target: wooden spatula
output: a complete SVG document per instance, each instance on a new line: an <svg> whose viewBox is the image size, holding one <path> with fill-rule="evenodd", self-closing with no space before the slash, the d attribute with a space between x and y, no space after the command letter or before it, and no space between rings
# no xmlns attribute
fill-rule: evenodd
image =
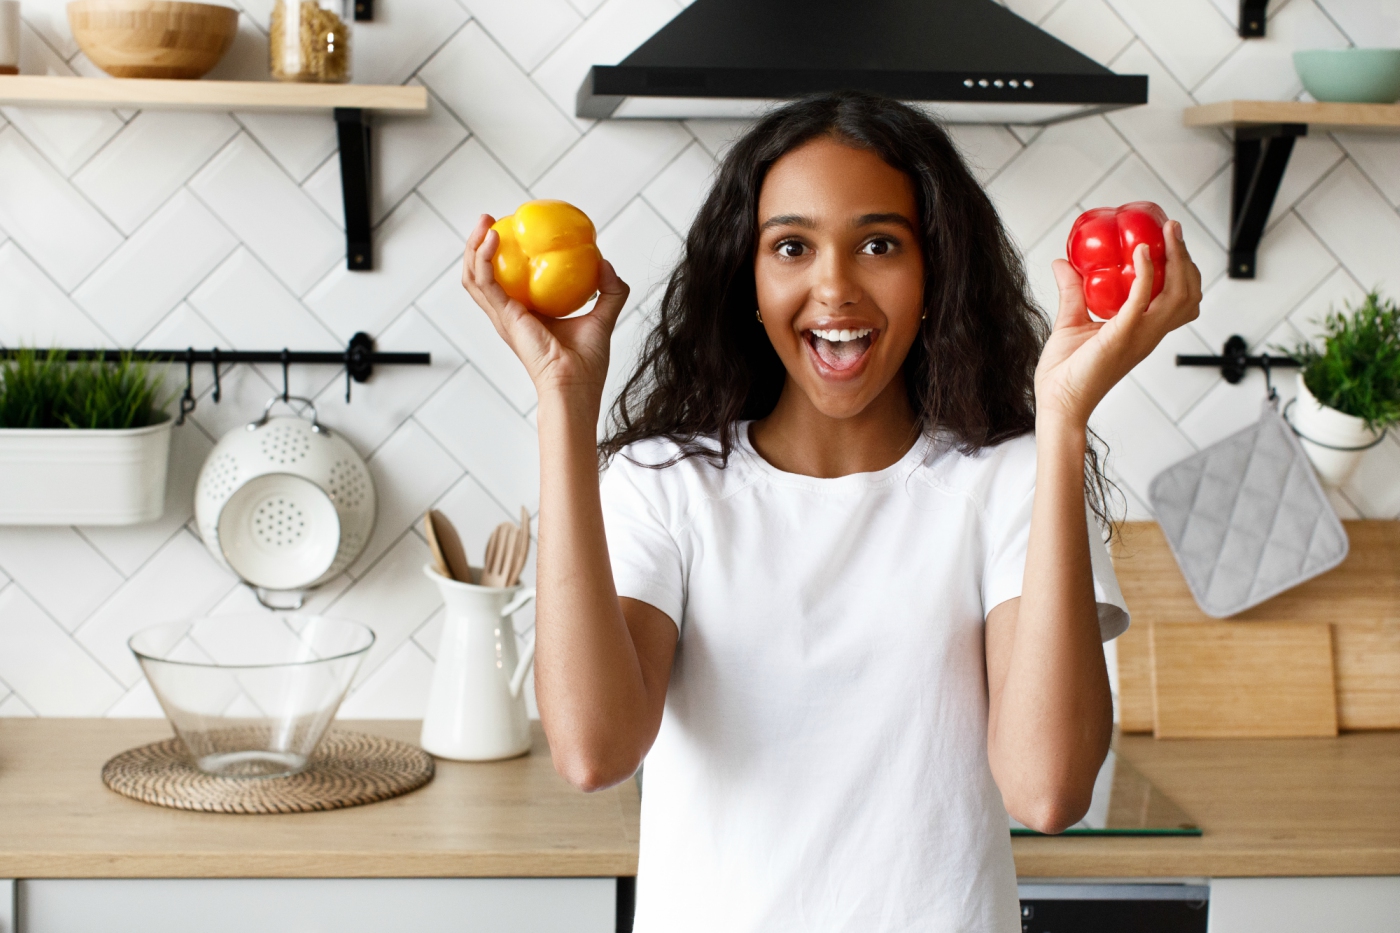
<svg viewBox="0 0 1400 933"><path fill-rule="evenodd" d="M443 575L460 582L473 583L471 570L460 537L450 520L438 510L429 510L424 517L424 528L434 559L435 569Z"/></svg>

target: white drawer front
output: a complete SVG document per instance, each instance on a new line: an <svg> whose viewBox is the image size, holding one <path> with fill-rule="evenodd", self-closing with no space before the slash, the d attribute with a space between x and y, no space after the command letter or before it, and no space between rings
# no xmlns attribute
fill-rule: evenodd
<svg viewBox="0 0 1400 933"><path fill-rule="evenodd" d="M1211 883L1209 933L1393 933L1400 928L1400 877L1313 877L1309 878L1233 878L1213 879Z"/></svg>
<svg viewBox="0 0 1400 933"><path fill-rule="evenodd" d="M165 879L29 880L18 882L18 901L23 933L364 933L449 933L615 933L616 880L611 878L566 878L562 879ZM0 912L0 932L12 933L13 928L5 925Z"/></svg>

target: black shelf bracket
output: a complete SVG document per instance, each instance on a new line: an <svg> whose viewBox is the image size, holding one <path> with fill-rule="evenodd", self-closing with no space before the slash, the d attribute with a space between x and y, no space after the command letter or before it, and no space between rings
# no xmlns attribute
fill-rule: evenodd
<svg viewBox="0 0 1400 933"><path fill-rule="evenodd" d="M128 358L134 361L161 363L183 363L185 367L185 382L177 424L183 424L186 416L196 408L196 401L193 391L193 371L196 364L212 364L214 387L212 398L217 404L221 399L220 366L224 364L274 363L281 365L283 377L282 398L289 397L288 368L291 364L314 364L344 366L346 374L345 400L350 402L352 382L364 383L370 380L376 365L431 365L431 354L424 352L380 352L375 350L373 338L365 332L358 332L349 341L344 351L238 350L226 350L215 347L209 350L181 349L65 349L39 352L59 352L67 360ZM0 347L0 359L13 358L26 350L22 348Z"/></svg>
<svg viewBox="0 0 1400 933"><path fill-rule="evenodd" d="M1307 135L1307 124L1286 123L1236 126L1234 130L1235 159L1233 171L1228 275L1235 279L1255 279L1258 247L1296 139Z"/></svg>
<svg viewBox="0 0 1400 933"><path fill-rule="evenodd" d="M1298 360L1288 356L1274 356L1266 353L1252 356L1248 354L1248 345L1241 335L1232 335L1225 343L1221 356L1190 355L1176 355L1176 366L1183 366L1219 368L1224 379L1231 384L1237 384L1242 381L1248 368L1262 368L1267 372L1273 368L1295 368L1301 365Z"/></svg>
<svg viewBox="0 0 1400 933"><path fill-rule="evenodd" d="M371 168L370 127L361 108L334 108L334 118L337 126L347 252L347 268L354 271L367 271L373 268L372 236L370 218Z"/></svg>
<svg viewBox="0 0 1400 933"><path fill-rule="evenodd" d="M1240 0L1239 7L1238 34L1241 38L1259 38L1266 36L1266 9L1268 0Z"/></svg>

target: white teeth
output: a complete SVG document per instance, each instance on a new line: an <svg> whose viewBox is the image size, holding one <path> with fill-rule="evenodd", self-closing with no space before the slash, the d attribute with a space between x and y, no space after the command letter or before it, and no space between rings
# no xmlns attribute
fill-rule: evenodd
<svg viewBox="0 0 1400 933"><path fill-rule="evenodd" d="M866 337L873 332L872 328L853 329L831 329L825 330L815 329L811 332L816 336L829 342L846 342Z"/></svg>

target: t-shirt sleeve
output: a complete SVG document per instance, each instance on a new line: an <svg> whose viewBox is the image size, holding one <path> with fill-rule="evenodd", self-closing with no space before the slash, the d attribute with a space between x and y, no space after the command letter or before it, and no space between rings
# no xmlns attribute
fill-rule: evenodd
<svg viewBox="0 0 1400 933"><path fill-rule="evenodd" d="M618 596L646 602L663 612L680 628L684 609L684 567L680 549L666 524L656 488L660 477L635 475L645 469L629 462L624 454L616 457L603 476L600 488L606 535L614 582Z"/></svg>
<svg viewBox="0 0 1400 933"><path fill-rule="evenodd" d="M1034 493L1033 487L1014 508L989 516L993 525L989 528L988 555L983 578L983 604L987 612L1004 601L1021 596L1028 544ZM1100 534L1097 522L1089 515L1088 527L1090 554L1101 639L1107 642L1121 635L1128 627L1130 618L1105 544Z"/></svg>

